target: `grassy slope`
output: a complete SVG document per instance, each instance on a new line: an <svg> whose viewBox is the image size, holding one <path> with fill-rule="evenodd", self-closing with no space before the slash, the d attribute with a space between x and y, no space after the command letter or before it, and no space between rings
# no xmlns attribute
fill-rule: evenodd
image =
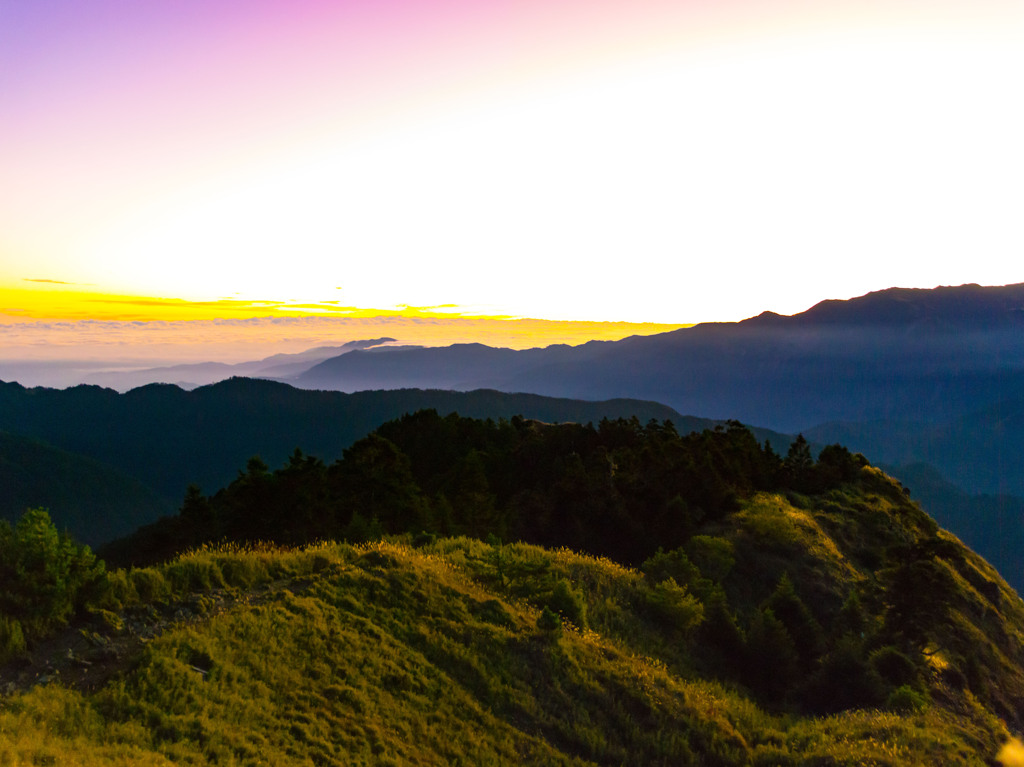
<svg viewBox="0 0 1024 767"><path fill-rule="evenodd" d="M1005 725L968 692L952 689L938 672L950 648L935 647L930 707L912 715L866 709L818 719L766 712L740 690L706 679L692 664L692 639L650 621L643 610L650 588L641 574L602 559L519 544L496 546L469 539L445 539L416 550L399 541L357 546L330 543L294 551L199 551L157 568L113 574L114 593L121 604L153 603L170 613L185 599L202 613L203 592L233 590L240 604L226 612L168 629L115 677L92 691L50 684L12 695L0 703L0 764L646 764L757 764L980 765L993 757L1006 733ZM770 590L777 572L787 569L819 599L837 599L867 577L872 533L913 538L927 519L879 476L876 493L832 494L831 500L804 509L779 496L759 495L736 515L728 531L740 560L727 585L734 604L756 604ZM960 587L949 624L974 637L996 700L1010 707L1024 686L1015 648L1023 646L1024 605L979 558L969 554L953 573ZM561 577L585 594L589 629L548 633L537 628L538 607ZM970 583L999 583L999 609Z"/></svg>

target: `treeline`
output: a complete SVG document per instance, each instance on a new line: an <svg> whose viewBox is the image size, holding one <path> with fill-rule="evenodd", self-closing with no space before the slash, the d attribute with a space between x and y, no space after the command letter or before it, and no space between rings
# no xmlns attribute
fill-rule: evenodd
<svg viewBox="0 0 1024 767"><path fill-rule="evenodd" d="M659 549L681 546L703 522L719 519L737 508L739 500L761 490L821 491L852 477L866 461L839 446L827 447L815 462L806 441L800 436L783 457L739 423L681 436L670 421L641 423L636 419L601 420L598 425L569 423L553 425L516 417L509 420L480 420L423 410L385 424L344 451L343 458L329 465L297 450L283 467L273 471L255 456L231 484L209 496L190 486L178 517L167 518L101 550L106 559L120 565L142 564L167 558L187 548L215 541L268 541L291 546L318 539L364 540L402 532L499 538L586 551L636 565Z"/></svg>

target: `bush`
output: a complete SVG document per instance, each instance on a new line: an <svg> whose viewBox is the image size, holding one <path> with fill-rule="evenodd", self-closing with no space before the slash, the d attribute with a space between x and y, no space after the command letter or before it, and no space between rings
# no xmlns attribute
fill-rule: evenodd
<svg viewBox="0 0 1024 767"><path fill-rule="evenodd" d="M92 613L94 620L106 630L115 634L120 634L124 632L125 628L124 620L115 612L97 607Z"/></svg>
<svg viewBox="0 0 1024 767"><path fill-rule="evenodd" d="M536 624L538 629L549 634L555 634L560 633L562 626L562 622L558 615L546 606L542 610L539 616Z"/></svg>
<svg viewBox="0 0 1024 767"><path fill-rule="evenodd" d="M812 677L804 696L805 700L816 713L831 713L859 707L874 707L883 703L889 688L865 659L861 639L848 635L841 638L834 648L822 658L817 670Z"/></svg>
<svg viewBox="0 0 1024 767"><path fill-rule="evenodd" d="M908 656L892 645L888 645L880 648L872 653L869 658L869 664L878 676L886 682L893 688L908 686L914 687L919 686L919 672L917 666Z"/></svg>
<svg viewBox="0 0 1024 767"><path fill-rule="evenodd" d="M921 692L908 685L904 685L890 692L887 701L887 707L892 710L898 713L918 713L926 709L928 705L928 698Z"/></svg>
<svg viewBox="0 0 1024 767"><path fill-rule="evenodd" d="M165 601L170 597L171 592L170 588L160 572L150 568L131 570L130 575L132 583L140 601L146 604Z"/></svg>
<svg viewBox="0 0 1024 767"><path fill-rule="evenodd" d="M674 579L670 578L656 585L646 596L647 603L655 618L668 628L687 636L703 621L704 609L700 601L686 590L685 586L679 586Z"/></svg>
<svg viewBox="0 0 1024 767"><path fill-rule="evenodd" d="M660 583L670 578L682 586L693 585L701 576L700 570L692 563L684 550L680 548L667 552L659 548L655 554L643 562L640 568L651 583Z"/></svg>
<svg viewBox="0 0 1024 767"><path fill-rule="evenodd" d="M704 603L704 619L699 628L700 639L705 647L718 656L723 669L733 669L740 661L746 645L746 638L738 623L735 615L729 605L726 593L719 587L713 588Z"/></svg>
<svg viewBox="0 0 1024 767"><path fill-rule="evenodd" d="M555 585L551 595L547 602L548 606L564 620L569 622L579 629L586 629L586 604L582 595L577 591L573 589L567 580L561 579Z"/></svg>
<svg viewBox="0 0 1024 767"><path fill-rule="evenodd" d="M690 539L686 545L686 550L691 560L704 576L715 582L722 582L735 565L735 555L733 543L727 539L715 536L697 535Z"/></svg>
<svg viewBox="0 0 1024 767"><path fill-rule="evenodd" d="M181 593L192 591L204 591L212 588L226 586L223 576L216 562L208 558L201 559L195 556L182 558L164 567L164 578L168 581L170 589L174 592Z"/></svg>
<svg viewBox="0 0 1024 767"><path fill-rule="evenodd" d="M17 657L26 649L26 645L21 625L16 619L0 616L0 663L4 663Z"/></svg>
<svg viewBox="0 0 1024 767"><path fill-rule="evenodd" d="M436 543L437 538L436 534L430 532L422 531L414 536L413 535L412 544L413 548L421 548Z"/></svg>
<svg viewBox="0 0 1024 767"><path fill-rule="evenodd" d="M59 534L45 509L29 509L12 528L6 521L0 523L0 612L18 620L29 634L43 634L66 623L73 613L100 601L105 595L107 582L104 562L96 559L88 547L76 544L68 536Z"/></svg>
<svg viewBox="0 0 1024 767"><path fill-rule="evenodd" d="M248 588L267 577L266 565L251 555L239 553L233 556L219 556L216 560L224 581L227 586L233 587Z"/></svg>

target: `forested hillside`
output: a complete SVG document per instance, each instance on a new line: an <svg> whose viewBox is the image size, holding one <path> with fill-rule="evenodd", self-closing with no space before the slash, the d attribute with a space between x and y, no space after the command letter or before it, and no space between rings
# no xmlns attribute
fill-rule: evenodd
<svg viewBox="0 0 1024 767"><path fill-rule="evenodd" d="M239 378L188 392L172 385L151 385L122 394L91 385L57 390L0 382L0 435L9 441L26 439L30 442L0 466L0 477L18 514L28 506L50 505L55 521L80 539L98 543L125 535L175 509L190 482L211 492L231 482L250 456L257 454L272 467L282 464L298 447L329 462L341 457L343 450L385 421L426 407L478 417L511 417L518 414L547 421L589 421L635 415L643 419L671 419L683 429L703 429L714 422L683 416L657 403L628 400L589 402L491 391L459 392L414 390L343 393L303 391L280 383ZM35 496L25 495L21 488L46 475L46 486ZM74 498L72 505L56 502L60 498Z"/></svg>
<svg viewBox="0 0 1024 767"><path fill-rule="evenodd" d="M231 484L207 497L194 486L187 492L180 514L103 550L118 563L139 563L169 556L192 545L223 539L291 544L331 537L363 538L386 533L416 532L523 540L550 546L569 546L635 565L659 546L677 546L701 524L721 518L754 492L780 490L813 491L832 486L855 473L863 462L841 447L828 447L815 465L808 444L801 439L788 447L785 459L738 422L682 435L669 420L601 419L597 425L576 423L549 424L519 417L483 421L426 409L386 423L344 451L341 459L330 464L296 450L283 467L273 470L254 456Z"/></svg>
<svg viewBox="0 0 1024 767"><path fill-rule="evenodd" d="M58 510L60 528L74 532L76 539L95 545L123 535L155 517L173 513L176 505L139 481L97 460L54 447L39 440L0 432L0 518L14 522L27 508L40 506Z"/></svg>

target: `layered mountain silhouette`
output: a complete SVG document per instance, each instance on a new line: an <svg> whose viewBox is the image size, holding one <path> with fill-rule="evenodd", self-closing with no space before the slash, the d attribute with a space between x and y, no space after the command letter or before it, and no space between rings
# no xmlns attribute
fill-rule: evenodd
<svg viewBox="0 0 1024 767"><path fill-rule="evenodd" d="M89 374L84 379L84 383L107 387L123 391L154 383L172 383L187 389L210 384L232 377L241 376L274 378L298 375L317 363L355 350L375 347L396 340L386 337L374 339L358 340L338 346L325 346L313 348L299 353L286 353L276 354L260 360L232 364L216 362L197 363L166 366L130 371L108 371Z"/></svg>
<svg viewBox="0 0 1024 767"><path fill-rule="evenodd" d="M627 399L587 402L484 390L472 392L412 390L345 393L304 391L284 384L256 379L236 378L188 392L174 385L154 384L122 393L85 384L67 389L26 388L16 383L0 383L0 436L9 441L22 462L35 455L38 465L30 471L32 476L49 475L49 492L30 498L20 491L30 469L9 459L0 466L0 478L12 500L24 498L24 505L50 505L55 520L82 540L95 542L126 534L177 507L192 482L210 493L230 483L251 456L257 455L271 467L283 465L296 448L328 462L340 457L343 450L384 422L424 408L474 417L499 419L518 415L546 422L598 422L603 418L636 417L640 422L672 420L683 433L715 426L710 420L684 416L660 404ZM77 509L97 509L110 494L105 490L90 501L93 484L80 482L82 473L111 479L102 486L133 488L123 496L134 501L134 514L110 513L110 519L91 518ZM785 436L758 429L757 436L782 448L789 443ZM77 493L77 502L71 514L59 499ZM73 455L83 462L77 470L52 470L52 466L74 464Z"/></svg>
<svg viewBox="0 0 1024 767"><path fill-rule="evenodd" d="M369 388L402 388L410 385L467 390L484 387L582 398L637 397L662 402L679 411L715 418L734 418L793 433L829 421L884 419L937 423L999 401L1024 383L1024 292L1023 284L1003 287L962 286L927 290L894 288L847 301L825 301L803 313L789 317L768 313L737 323L707 323L667 333L608 342L517 351L470 344L425 349L361 351L322 361L292 380L297 386L351 391Z"/></svg>
<svg viewBox="0 0 1024 767"><path fill-rule="evenodd" d="M732 418L789 433L808 431L820 442L840 441L888 463L930 462L969 492L1024 494L1024 473L1009 471L999 456L1016 456L1024 431L1024 284L1001 287L961 286L929 290L893 288L846 301L825 301L800 314L789 317L768 313L737 323L708 323L663 334L606 342L515 351L470 344L431 349L359 351L322 361L290 381L299 387L348 391L419 386L466 390L483 387L587 400L629 396L661 402L679 411L716 419ZM964 439L981 449L976 462L964 464Z"/></svg>

